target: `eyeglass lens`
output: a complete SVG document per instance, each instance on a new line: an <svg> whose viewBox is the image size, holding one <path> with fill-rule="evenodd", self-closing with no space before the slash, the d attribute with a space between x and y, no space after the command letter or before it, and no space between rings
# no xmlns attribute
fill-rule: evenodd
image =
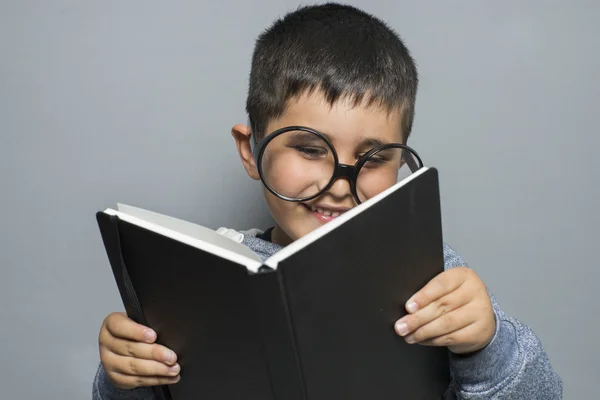
<svg viewBox="0 0 600 400"><path fill-rule="evenodd" d="M336 165L333 150L326 141L319 136L305 131L290 131L279 135L270 141L264 148L260 166L265 184L278 194L291 199L304 199L318 195L326 188L334 177ZM411 169L418 165L418 160L410 151L400 148L384 148L369 157L361 167L356 180L356 193L361 203L379 193L412 173ZM355 154L355 159L359 159L366 151Z"/></svg>

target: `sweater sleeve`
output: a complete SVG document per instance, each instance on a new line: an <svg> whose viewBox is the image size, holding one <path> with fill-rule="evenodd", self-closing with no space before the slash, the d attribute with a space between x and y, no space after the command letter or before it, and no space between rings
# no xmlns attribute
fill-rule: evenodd
<svg viewBox="0 0 600 400"><path fill-rule="evenodd" d="M540 340L531 329L514 318L507 316L499 306L493 295L489 292L496 321L496 330L490 343L484 348L467 356L450 353L450 364L452 379L449 393L456 399L479 399L494 400L498 399L531 400L553 400L562 399L563 389L562 380L553 368ZM467 266L460 256L448 246L444 248L445 270L459 266Z"/></svg>
<svg viewBox="0 0 600 400"><path fill-rule="evenodd" d="M133 389L120 389L114 386L108 377L103 367L102 363L100 363L93 383L93 393L92 400L155 400L154 394L151 388L147 387L141 387Z"/></svg>

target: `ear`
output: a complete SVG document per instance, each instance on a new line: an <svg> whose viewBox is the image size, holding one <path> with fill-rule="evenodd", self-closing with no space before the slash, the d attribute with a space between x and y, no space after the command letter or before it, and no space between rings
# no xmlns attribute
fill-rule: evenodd
<svg viewBox="0 0 600 400"><path fill-rule="evenodd" d="M235 140L239 155L243 165L247 173L252 179L259 180L260 178L251 149L250 143L252 132L249 126L241 124L237 124L232 128L231 133Z"/></svg>

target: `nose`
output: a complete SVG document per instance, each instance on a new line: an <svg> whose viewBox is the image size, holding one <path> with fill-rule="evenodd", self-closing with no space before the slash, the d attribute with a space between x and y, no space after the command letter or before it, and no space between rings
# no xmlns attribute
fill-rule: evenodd
<svg viewBox="0 0 600 400"><path fill-rule="evenodd" d="M344 176L345 177L337 177L336 181L333 184L327 192L337 199L342 199L348 196L352 197L351 187L351 183L349 178Z"/></svg>
<svg viewBox="0 0 600 400"><path fill-rule="evenodd" d="M337 169L335 174L336 178L335 182L333 184L328 191L331 195L339 199L341 199L347 196L353 197L352 192L352 185L354 184L356 176L356 172L355 167L350 165L340 164Z"/></svg>

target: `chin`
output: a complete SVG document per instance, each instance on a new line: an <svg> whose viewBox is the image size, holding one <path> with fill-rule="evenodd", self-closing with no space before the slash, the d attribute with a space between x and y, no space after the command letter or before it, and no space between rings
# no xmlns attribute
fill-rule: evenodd
<svg viewBox="0 0 600 400"><path fill-rule="evenodd" d="M294 203L288 202L269 196L267 197L271 214L282 232L288 237L290 243L308 234L328 222L328 218L325 218L318 213L311 211L310 207L303 203Z"/></svg>
<svg viewBox="0 0 600 400"><path fill-rule="evenodd" d="M282 231L289 237L290 243L310 233L316 229L321 225L312 221L308 220L308 218L302 218L302 220L297 219L292 222L294 226L286 225L279 225Z"/></svg>

